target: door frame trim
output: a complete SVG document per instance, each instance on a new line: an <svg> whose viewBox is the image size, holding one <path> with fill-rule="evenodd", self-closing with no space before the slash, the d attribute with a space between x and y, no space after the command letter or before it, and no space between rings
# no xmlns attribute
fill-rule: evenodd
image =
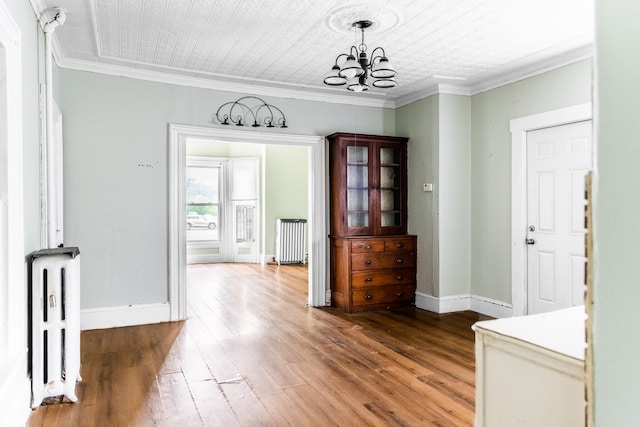
<svg viewBox="0 0 640 427"><path fill-rule="evenodd" d="M186 229L182 225L186 222L185 209L181 208L185 203L186 145L188 138L211 139L219 142L277 144L282 145L305 146L310 148L309 163L309 216L308 220L309 242L309 292L308 305L315 307L326 306L326 273L327 258L325 193L325 138L321 136L275 133L267 133L243 130L214 128L174 124L169 124L168 163L169 192L168 209L169 234L168 239L168 297L170 305L170 319L174 321L186 319L187 311L186 284Z"/></svg>
<svg viewBox="0 0 640 427"><path fill-rule="evenodd" d="M4 57L0 63L2 78L0 82L0 112L2 116L0 128L0 157L4 158L0 173L0 252L0 347L5 349L0 356L0 398L3 403L3 419L10 425L23 425L27 422L30 412L31 385L26 373L28 364L26 334L28 323L25 250L31 242L25 244L24 211L24 146L33 146L33 141L24 137L23 128L28 128L23 124L23 55L22 32L14 17L4 2L0 1L0 47ZM31 101L24 102L31 112ZM31 170L28 176L33 177ZM29 85L32 80L27 79ZM33 121L29 118L29 125Z"/></svg>
<svg viewBox="0 0 640 427"><path fill-rule="evenodd" d="M512 304L514 316L525 315L527 311L527 280L526 229L527 183L526 174L527 156L526 152L527 132L545 128L558 126L593 119L592 104L591 102L514 119L510 120L510 124L512 156L511 214L511 264Z"/></svg>

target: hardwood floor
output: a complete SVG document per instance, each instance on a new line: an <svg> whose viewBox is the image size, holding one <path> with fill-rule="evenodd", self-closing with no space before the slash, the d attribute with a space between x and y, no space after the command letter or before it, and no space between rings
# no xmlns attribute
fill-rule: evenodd
<svg viewBox="0 0 640 427"><path fill-rule="evenodd" d="M57 402L42 406L32 412L28 426L330 426L473 426L475 372L473 323L483 318L472 312L437 315L417 309L346 314L334 308L307 308L307 269L302 266L264 266L236 264L192 265L188 270L189 319L184 322L81 332L81 381L77 385L78 403Z"/></svg>

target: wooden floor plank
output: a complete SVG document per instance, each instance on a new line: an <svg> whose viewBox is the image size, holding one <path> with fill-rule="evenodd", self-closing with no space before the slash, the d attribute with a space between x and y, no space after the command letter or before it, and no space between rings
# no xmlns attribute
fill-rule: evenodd
<svg viewBox="0 0 640 427"><path fill-rule="evenodd" d="M349 314L333 308L308 308L307 303L307 266L266 266L239 264L192 265L188 269L188 321L181 322L81 332L81 374L84 380L76 386L79 401L75 404L55 400L32 411L28 426L159 426L386 426L420 426L461 427L473 425L475 398L475 371L473 323L486 318L471 312L438 315L414 308Z"/></svg>

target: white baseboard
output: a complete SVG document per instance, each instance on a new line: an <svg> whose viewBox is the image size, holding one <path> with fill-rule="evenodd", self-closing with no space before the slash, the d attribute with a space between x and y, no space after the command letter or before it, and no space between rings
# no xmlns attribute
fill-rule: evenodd
<svg viewBox="0 0 640 427"><path fill-rule="evenodd" d="M417 291L416 294L416 307L439 314L452 312L469 310L470 305L469 302L469 295L462 295L441 297L437 297Z"/></svg>
<svg viewBox="0 0 640 427"><path fill-rule="evenodd" d="M472 294L470 297L470 309L475 312L490 316L496 318L505 318L513 316L513 308L511 304Z"/></svg>
<svg viewBox="0 0 640 427"><path fill-rule="evenodd" d="M439 314L469 310L496 318L512 317L512 308L511 304L475 295L458 295L441 297L437 297L417 291L416 294L416 307Z"/></svg>
<svg viewBox="0 0 640 427"><path fill-rule="evenodd" d="M20 357L12 359L10 364L5 365L0 377L0 408L2 408L2 421L0 424L10 426L25 426L31 411L31 385L27 373L27 355L26 352Z"/></svg>
<svg viewBox="0 0 640 427"><path fill-rule="evenodd" d="M170 321L170 307L169 303L159 303L157 304L148 304L85 309L81 309L81 330L101 329L141 325L166 322Z"/></svg>

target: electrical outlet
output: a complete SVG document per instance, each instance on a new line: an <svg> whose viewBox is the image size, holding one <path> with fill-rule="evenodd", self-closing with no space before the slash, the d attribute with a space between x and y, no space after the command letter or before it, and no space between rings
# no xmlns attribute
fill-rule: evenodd
<svg viewBox="0 0 640 427"><path fill-rule="evenodd" d="M433 190L433 184L431 183L423 183L423 191L426 192L432 192Z"/></svg>

